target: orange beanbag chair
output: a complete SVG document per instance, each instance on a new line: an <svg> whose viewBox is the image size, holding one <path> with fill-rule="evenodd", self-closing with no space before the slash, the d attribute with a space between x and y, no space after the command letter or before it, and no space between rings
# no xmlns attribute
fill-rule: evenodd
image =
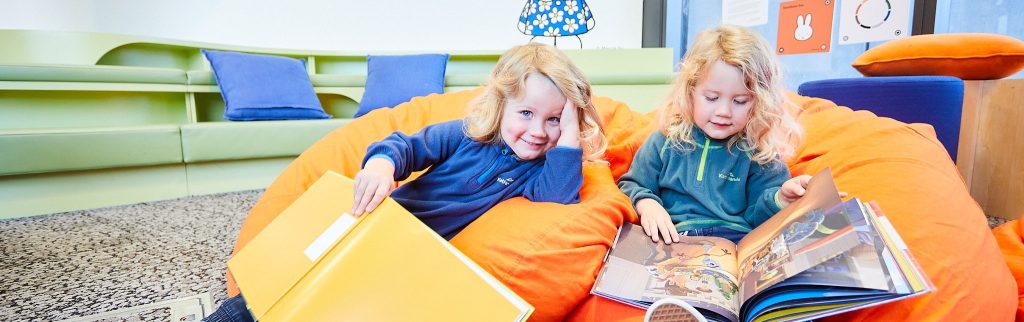
<svg viewBox="0 0 1024 322"><path fill-rule="evenodd" d="M791 93L789 98L802 108L798 112L798 120L806 129L805 141L788 165L794 175L815 173L830 166L839 189L865 201L876 200L936 287L930 294L843 314L825 319L840 321L920 321L945 320L984 321L1011 321L1018 304L1016 284L990 231L982 211L970 196L957 170L929 125L901 123L892 119L878 117L867 111L853 111L826 100L799 96ZM567 319L573 321L640 321L645 311L591 295Z"/></svg>
<svg viewBox="0 0 1024 322"><path fill-rule="evenodd" d="M1003 224L993 229L993 233L1006 262L1012 273L1017 284L1017 298L1016 321L1024 321L1024 221L1018 219Z"/></svg>
<svg viewBox="0 0 1024 322"><path fill-rule="evenodd" d="M611 163L587 163L583 168L584 181L579 204L534 203L520 197L505 201L487 212L452 239L451 243L458 248L535 307L531 321L559 321L588 295L604 256L613 240L618 227L626 220L636 221L629 199L619 191L613 178L613 173L625 173L633 152L646 136L638 136L636 131L651 124L648 118L631 110L624 103L596 96L593 101L598 108L610 143L606 155ZM377 109L330 133L297 157L267 189L250 212L241 229L235 248L236 253L328 169L350 177L358 173L367 146L397 130L412 134L426 125L464 117L467 102L479 93L478 89L417 98L391 109ZM237 295L238 291L229 273L228 285L230 297Z"/></svg>

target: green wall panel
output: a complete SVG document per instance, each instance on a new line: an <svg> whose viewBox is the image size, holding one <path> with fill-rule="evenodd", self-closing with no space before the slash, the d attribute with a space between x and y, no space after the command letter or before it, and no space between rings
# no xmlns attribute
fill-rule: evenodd
<svg viewBox="0 0 1024 322"><path fill-rule="evenodd" d="M110 127L159 124L181 124L187 122L186 93L99 91L20 91L0 90L0 129L70 128L93 127Z"/></svg>
<svg viewBox="0 0 1024 322"><path fill-rule="evenodd" d="M610 97L624 102L633 110L645 113L655 110L661 103L667 95L671 85L667 84L659 85L593 85L594 95Z"/></svg>

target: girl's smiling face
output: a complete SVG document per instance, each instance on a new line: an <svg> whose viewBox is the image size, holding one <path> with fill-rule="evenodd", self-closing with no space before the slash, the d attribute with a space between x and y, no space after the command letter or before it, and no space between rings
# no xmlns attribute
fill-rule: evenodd
<svg viewBox="0 0 1024 322"><path fill-rule="evenodd" d="M541 74L531 73L526 79L521 97L507 99L500 124L500 132L501 138L521 160L532 160L544 156L546 152L556 145L561 133L560 126L560 117L566 98L552 81Z"/></svg>

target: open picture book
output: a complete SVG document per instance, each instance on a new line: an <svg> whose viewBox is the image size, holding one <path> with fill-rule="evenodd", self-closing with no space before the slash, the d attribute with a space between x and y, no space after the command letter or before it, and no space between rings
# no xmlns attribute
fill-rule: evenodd
<svg viewBox="0 0 1024 322"><path fill-rule="evenodd" d="M645 308L658 299L669 297L682 299L701 311L709 321L771 321L808 320L928 293L933 287L885 216L875 203L865 203L855 198L842 202L830 172L827 168L812 178L805 195L756 228L736 244L722 238L712 237L680 236L680 242L671 244L654 243L640 226L626 223L621 227L591 292L597 295L638 307Z"/></svg>

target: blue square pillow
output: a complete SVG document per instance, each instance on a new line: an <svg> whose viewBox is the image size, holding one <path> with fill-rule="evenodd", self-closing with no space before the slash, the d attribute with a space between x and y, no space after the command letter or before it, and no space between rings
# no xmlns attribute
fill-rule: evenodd
<svg viewBox="0 0 1024 322"><path fill-rule="evenodd" d="M367 59L367 76L364 93L361 100L355 117L361 116L375 109L383 107L392 107L410 100L414 97L443 92L445 72L449 54L418 54L391 56L369 55Z"/></svg>
<svg viewBox="0 0 1024 322"><path fill-rule="evenodd" d="M233 121L310 119L322 119L331 118L330 114L325 113L314 91L303 60L286 57L208 50L202 49L203 53L210 62L225 104L224 118Z"/></svg>

